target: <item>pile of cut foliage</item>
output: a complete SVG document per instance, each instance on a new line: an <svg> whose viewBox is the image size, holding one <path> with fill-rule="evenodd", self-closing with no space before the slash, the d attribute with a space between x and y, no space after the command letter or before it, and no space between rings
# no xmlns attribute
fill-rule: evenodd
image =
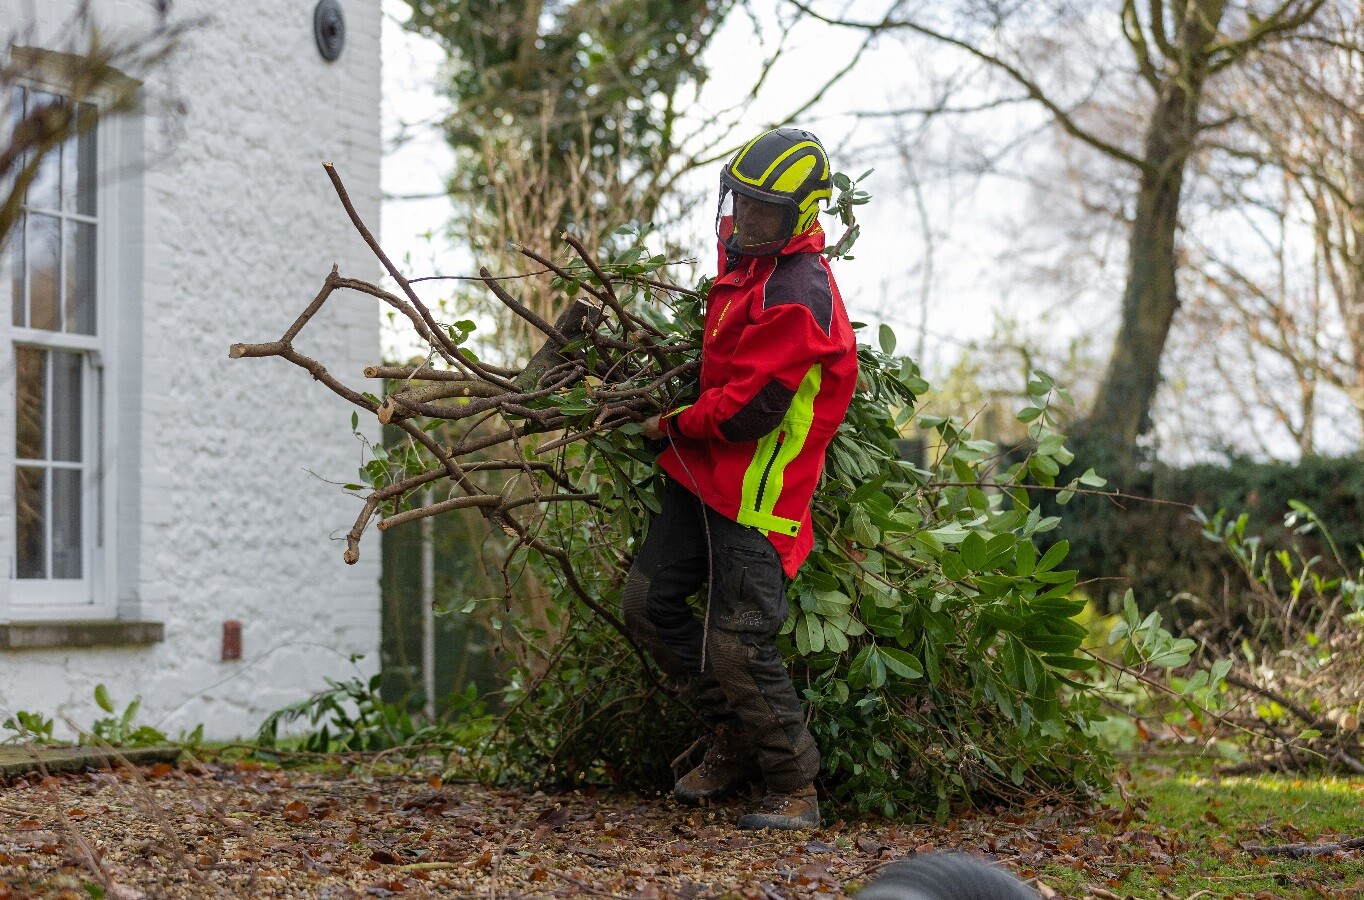
<svg viewBox="0 0 1364 900"><path fill-rule="evenodd" d="M466 344L474 322L439 323L364 228L333 170L331 175L352 219L400 287L401 295L333 272L316 299L279 342L233 345L233 356L281 356L370 414L403 429L408 439L397 447L374 447L356 490L365 506L349 536L346 560L356 560L365 526L377 513L380 528L474 506L506 540L506 596L496 599L495 626L539 651L510 680L507 712L483 748L502 779L566 786L599 780L644 789L668 786L699 726L624 633L616 611L625 574L664 487L638 423L694 393L705 282L688 288L661 281L666 260L636 243L604 256L565 234L571 252L563 262L527 248L521 252L553 277L567 312L551 324L515 298L516 280L480 273L492 295L546 337L545 348L520 368L493 367ZM844 424L834 438L814 505L815 550L788 588L792 612L778 643L808 704L823 756L825 788L853 811L946 813L959 800L1090 795L1107 783L1110 761L1089 727L1101 715L1085 674L1097 661L1079 650L1087 631L1072 619L1081 609L1063 541L1039 553L1038 538L1060 522L1033 504L1028 490L1053 490L1061 501L1104 482L1090 470L1063 486L1054 481L1072 455L1055 429L1057 405L1071 400L1045 373L1033 373L1019 418L1030 427L1027 452L1006 455L955 419L916 417L917 400L929 389L913 360L895 354L894 333L882 326L877 347L859 345L860 383ZM292 347L293 339L328 298L344 289L377 296L411 321L430 352L418 365L367 369L389 387L385 398L350 388ZM901 459L895 442L912 426L932 431L934 458L923 468ZM516 575L526 565L553 594L534 615L515 596ZM855 238L851 207L866 200L853 181L839 175L839 210ZM1171 642L1168 632L1134 629L1130 641ZM831 255L845 255L852 242L845 237Z"/></svg>

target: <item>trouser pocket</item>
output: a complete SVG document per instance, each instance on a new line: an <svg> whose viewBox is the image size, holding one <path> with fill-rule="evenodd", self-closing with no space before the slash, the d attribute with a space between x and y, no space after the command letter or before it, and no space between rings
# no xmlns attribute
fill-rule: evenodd
<svg viewBox="0 0 1364 900"><path fill-rule="evenodd" d="M718 556L718 594L713 601L716 606L715 625L729 631L768 637L775 636L788 616L789 610L781 564L774 548L759 536L762 545L748 545L728 544L720 549Z"/></svg>

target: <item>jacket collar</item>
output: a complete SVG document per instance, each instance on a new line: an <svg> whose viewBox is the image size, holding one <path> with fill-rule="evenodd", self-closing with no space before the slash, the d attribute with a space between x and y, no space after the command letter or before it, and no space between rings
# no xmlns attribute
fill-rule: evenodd
<svg viewBox="0 0 1364 900"><path fill-rule="evenodd" d="M821 252L826 246L826 234L817 220L805 231L794 237L778 255L786 255L805 252Z"/></svg>
<svg viewBox="0 0 1364 900"><path fill-rule="evenodd" d="M745 269L751 272L761 260L799 253L820 252L826 247L826 234L817 220L809 229L794 237L777 255L757 257L742 255L735 257L735 264L731 267L727 261L727 254L723 244L718 244L720 265L719 270L720 277Z"/></svg>

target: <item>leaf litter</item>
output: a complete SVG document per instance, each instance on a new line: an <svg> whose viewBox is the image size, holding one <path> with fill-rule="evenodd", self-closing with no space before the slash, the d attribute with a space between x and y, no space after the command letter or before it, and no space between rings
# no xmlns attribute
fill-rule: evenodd
<svg viewBox="0 0 1364 900"><path fill-rule="evenodd" d="M794 898L822 900L849 896L889 863L916 853L957 849L992 859L1034 884L1046 898L1156 896L1123 889L1135 871L1167 882L1193 863L1189 838L1177 829L1151 824L1132 806L1088 812L1043 804L1032 808L970 812L944 825L838 821L811 833L745 832L733 827L746 802L699 809L679 806L672 800L590 791L559 795L456 783L416 774L371 778L310 771L278 771L254 762L187 763L13 781L0 795L0 900L181 897L342 898L468 896L475 897ZM1246 876L1225 876L1227 891L1203 896L1347 898L1360 896L1361 883L1342 871L1334 881L1317 867L1310 878L1267 871L1279 862L1253 858L1231 837L1199 850L1241 864ZM1263 876L1275 891L1233 882Z"/></svg>

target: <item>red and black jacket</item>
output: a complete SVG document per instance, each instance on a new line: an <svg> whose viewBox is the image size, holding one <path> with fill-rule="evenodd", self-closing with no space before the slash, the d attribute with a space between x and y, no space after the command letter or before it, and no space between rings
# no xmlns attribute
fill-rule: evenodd
<svg viewBox="0 0 1364 900"><path fill-rule="evenodd" d="M661 426L672 442L658 460L663 469L710 507L734 521L763 530L780 555L786 575L793 577L813 546L810 503L822 470L826 449L847 411L857 380L856 341L837 286L823 254L824 233L817 223L774 257L739 257L731 269L721 251L720 274L707 295L699 396L695 403L666 413Z"/></svg>

